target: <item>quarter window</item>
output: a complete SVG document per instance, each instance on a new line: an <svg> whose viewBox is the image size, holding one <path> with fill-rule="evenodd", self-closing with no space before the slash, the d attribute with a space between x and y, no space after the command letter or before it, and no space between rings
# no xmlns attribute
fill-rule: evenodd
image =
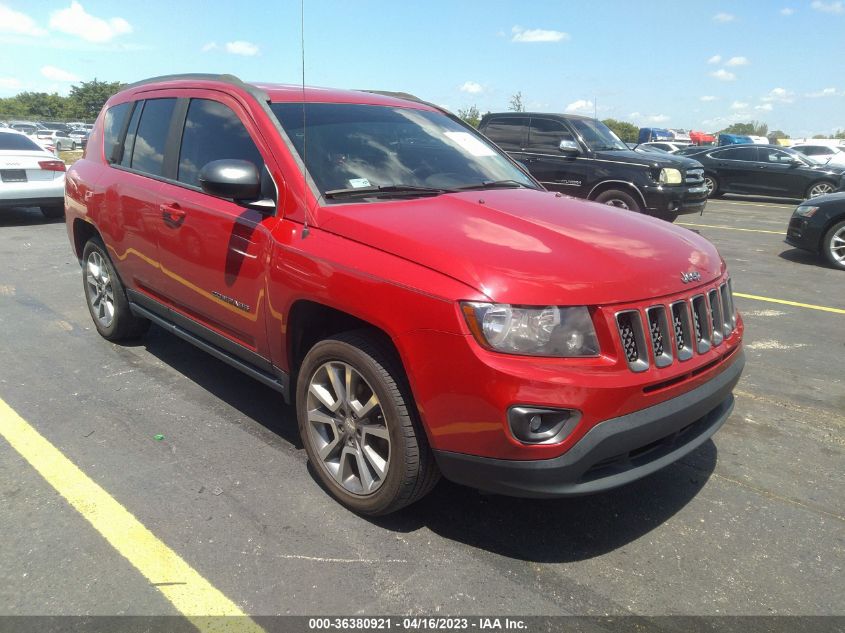
<svg viewBox="0 0 845 633"><path fill-rule="evenodd" d="M245 127L232 109L216 101L204 99L192 99L187 114L182 140L177 178L180 182L194 186L199 186L198 178L199 172L203 166L212 161L224 159L237 159L252 162L261 172L264 163L260 153Z"/></svg>
<svg viewBox="0 0 845 633"><path fill-rule="evenodd" d="M104 123L104 154L107 160L110 164L120 160L115 151L120 141L120 137L125 121L130 109L131 103L127 102L112 107L107 110Z"/></svg>
<svg viewBox="0 0 845 633"><path fill-rule="evenodd" d="M163 172L164 152L171 119L175 104L175 99L170 98L166 99L153 99L145 101L132 151L131 168L152 175L161 176Z"/></svg>

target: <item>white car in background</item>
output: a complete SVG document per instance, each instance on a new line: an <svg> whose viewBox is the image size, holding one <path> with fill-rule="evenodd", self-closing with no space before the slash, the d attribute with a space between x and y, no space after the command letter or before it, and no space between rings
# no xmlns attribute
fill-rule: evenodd
<svg viewBox="0 0 845 633"><path fill-rule="evenodd" d="M683 143L676 143L665 141L653 141L640 144L639 147L644 148L646 147L655 148L671 154L675 153L682 148L689 146L689 144Z"/></svg>
<svg viewBox="0 0 845 633"><path fill-rule="evenodd" d="M0 208L37 206L46 218L61 218L64 212L65 163L39 145L25 134L5 128L0 130Z"/></svg>
<svg viewBox="0 0 845 633"><path fill-rule="evenodd" d="M832 165L845 165L845 146L837 146L805 143L794 145L791 148L805 155L812 159L818 160L820 163Z"/></svg>

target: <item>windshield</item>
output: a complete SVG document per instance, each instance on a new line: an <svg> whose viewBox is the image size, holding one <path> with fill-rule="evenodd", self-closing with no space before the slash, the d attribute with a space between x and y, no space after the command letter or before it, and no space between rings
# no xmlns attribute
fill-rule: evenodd
<svg viewBox="0 0 845 633"><path fill-rule="evenodd" d="M619 138L616 134L600 121L593 119L574 119L569 121L581 137L584 143L593 151L626 150L629 148Z"/></svg>
<svg viewBox="0 0 845 633"><path fill-rule="evenodd" d="M354 104L314 103L272 103L271 108L305 163L310 175L322 193L334 198L338 193L375 191L393 195L401 192L412 195L434 194L454 190L488 186L537 187L530 179L482 137L468 130L442 113L408 108Z"/></svg>

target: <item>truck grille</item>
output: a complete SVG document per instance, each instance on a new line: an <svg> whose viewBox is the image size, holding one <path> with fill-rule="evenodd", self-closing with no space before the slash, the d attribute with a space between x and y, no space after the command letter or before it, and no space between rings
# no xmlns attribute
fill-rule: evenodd
<svg viewBox="0 0 845 633"><path fill-rule="evenodd" d="M703 183L704 177L704 170L700 168L692 169L686 170L685 176L685 180L686 184L691 185L698 185Z"/></svg>
<svg viewBox="0 0 845 633"><path fill-rule="evenodd" d="M652 364L659 368L668 367L677 361L682 362L690 359L695 354L702 354L719 345L733 333L736 327L736 315L733 300L731 279L709 289L703 294L696 294L665 305L653 305L643 309L628 309L616 313L616 322L626 362L631 370L637 372L646 371Z"/></svg>

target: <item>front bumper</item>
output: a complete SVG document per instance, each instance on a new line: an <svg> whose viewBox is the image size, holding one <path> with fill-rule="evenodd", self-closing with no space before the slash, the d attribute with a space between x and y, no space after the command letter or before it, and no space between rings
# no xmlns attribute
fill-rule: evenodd
<svg viewBox="0 0 845 633"><path fill-rule="evenodd" d="M818 251L822 235L822 228L813 224L809 218L798 216L793 216L790 220L785 241L788 244L795 247L812 251Z"/></svg>
<svg viewBox="0 0 845 633"><path fill-rule="evenodd" d="M643 190L648 210L664 215L669 213L680 214L702 213L707 203L707 191L703 184L695 187L685 186L652 186L644 187Z"/></svg>
<svg viewBox="0 0 845 633"><path fill-rule="evenodd" d="M525 497L560 497L590 494L618 487L648 475L678 460L702 444L720 428L732 411L734 400L732 392L744 368L744 354L738 349L728 367L709 381L686 393L653 406L597 424L567 452L557 458L525 461L496 459L446 451L434 451L441 473L448 479L464 485L505 495Z"/></svg>

